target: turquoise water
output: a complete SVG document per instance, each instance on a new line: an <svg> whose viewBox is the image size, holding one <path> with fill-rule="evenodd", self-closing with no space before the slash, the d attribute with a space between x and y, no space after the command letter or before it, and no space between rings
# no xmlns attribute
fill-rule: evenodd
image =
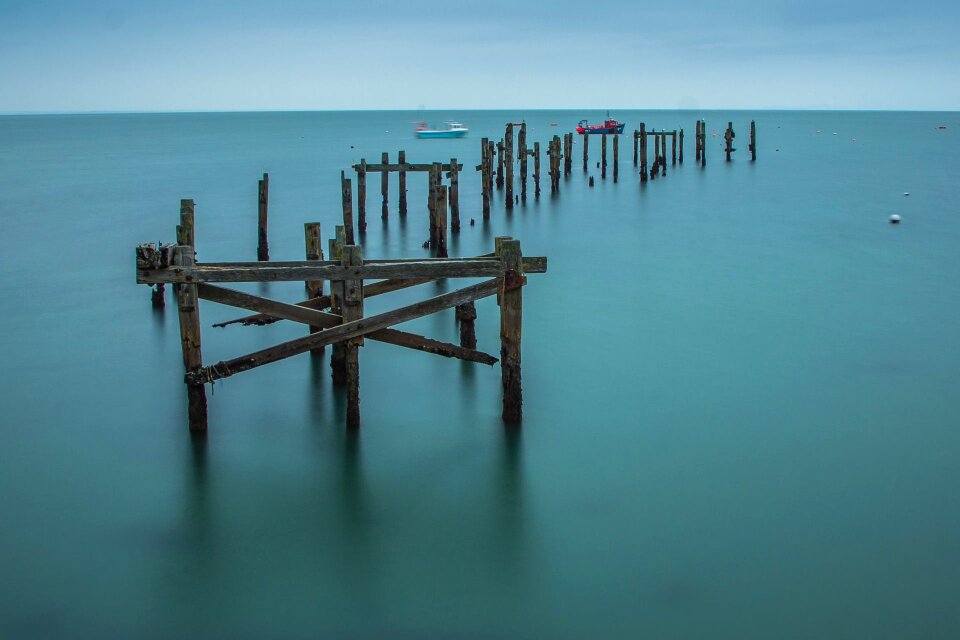
<svg viewBox="0 0 960 640"><path fill-rule="evenodd" d="M524 294L524 425L516 432L500 424L500 371L370 342L361 350L362 432L344 433L344 394L330 385L328 363L305 355L227 379L210 396L210 435L204 443L188 437L176 310L152 311L147 287L134 285L133 247L140 241L173 240L180 198L196 199L198 257L204 261L256 259L256 179L270 171L270 247L273 260L303 258L303 221L320 221L327 239L340 215L339 172L353 162L405 148L409 161L479 161L479 137L501 137L505 121L527 119L531 145L601 112L455 112L473 130L467 139L418 141L410 134L414 112L34 116L0 117L0 333L3 337L0 449L0 636L12 638L382 638L954 638L959 631L960 532L958 394L960 279L957 114L870 112L617 112L629 127L686 128L685 163L642 189L633 170L628 136L621 148L621 177L588 187L576 145L573 173L552 199L544 163L543 196L507 213L498 199L488 224L480 219L479 175L468 170L460 183L464 230L450 241L451 256L488 253L497 234L520 238L524 254L549 256L549 273L531 277ZM379 179L369 180L365 257L427 256L426 177L410 175L408 218L399 220L394 174L388 223L379 221ZM204 360L213 362L304 334L299 326L208 328L236 312L204 302ZM498 353L498 309L490 298L477 304L479 348ZM368 300L370 314L464 284L449 281ZM440 339L457 340L452 311L403 326ZM708 121L708 165L693 164L693 128L699 115ZM291 301L303 295L302 283L246 285L246 289ZM730 164L722 162L720 132L733 119L739 150ZM759 159L747 161L749 119L758 121Z"/></svg>

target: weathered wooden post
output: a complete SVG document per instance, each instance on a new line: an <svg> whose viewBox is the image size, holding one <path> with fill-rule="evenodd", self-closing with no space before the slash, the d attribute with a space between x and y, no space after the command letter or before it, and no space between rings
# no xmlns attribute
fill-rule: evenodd
<svg viewBox="0 0 960 640"><path fill-rule="evenodd" d="M489 184L489 173L491 169L491 165L489 155L489 139L484 137L481 141L481 183L482 205L482 213L483 219L489 219L490 213L490 193L488 188Z"/></svg>
<svg viewBox="0 0 960 640"><path fill-rule="evenodd" d="M448 204L448 191L446 186L440 185L437 189L437 196L435 208L437 236L437 255L440 257L448 257L447 246L447 226Z"/></svg>
<svg viewBox="0 0 960 640"><path fill-rule="evenodd" d="M475 329L475 321L477 317L476 307L474 301L456 306L455 317L459 325L460 343L461 347L469 349L476 349L477 343Z"/></svg>
<svg viewBox="0 0 960 640"><path fill-rule="evenodd" d="M534 142L534 174L535 198L539 198L540 192L540 142Z"/></svg>
<svg viewBox="0 0 960 640"><path fill-rule="evenodd" d="M699 163L701 159L701 140L700 135L701 131L701 124L700 120L696 120L695 141L695 162Z"/></svg>
<svg viewBox="0 0 960 640"><path fill-rule="evenodd" d="M429 228L429 246L434 249L438 248L437 206L438 208L439 189L441 181L441 163L433 163L429 172L428 189L428 206Z"/></svg>
<svg viewBox="0 0 960 640"><path fill-rule="evenodd" d="M653 134L655 144L654 155L654 160L653 165L650 170L650 179L654 181L659 173L659 134L654 131Z"/></svg>
<svg viewBox="0 0 960 640"><path fill-rule="evenodd" d="M527 174L527 160L526 129L525 121L522 121L518 136L518 154L520 167L521 191L520 197L522 202L526 202Z"/></svg>
<svg viewBox="0 0 960 640"><path fill-rule="evenodd" d="M359 347L363 345L364 340L362 336L357 338L352 338L346 341L345 358L347 393L347 411L346 420L348 429L358 429L360 424L359 371ZM363 280L345 280L343 284L342 315L344 323L360 320L363 316ZM363 267L362 247L357 245L348 245L343 248L341 263L344 267Z"/></svg>
<svg viewBox="0 0 960 640"><path fill-rule="evenodd" d="M725 145L725 149L726 161L730 162L731 158L731 154L733 149L732 145L732 141L735 136L732 125L732 122L728 122L728 127L724 133Z"/></svg>
<svg viewBox="0 0 960 640"><path fill-rule="evenodd" d="M564 137L565 142L564 147L564 175L569 176L572 171L572 159L573 133L567 133Z"/></svg>
<svg viewBox="0 0 960 640"><path fill-rule="evenodd" d="M367 172L366 167L367 165L365 159L361 159L357 173L357 218L357 229L360 234L364 233L366 228L366 176ZM353 244L353 242L348 242L348 244Z"/></svg>
<svg viewBox="0 0 960 640"><path fill-rule="evenodd" d="M647 136L645 128L645 124L642 121L639 126L640 167L640 179L643 184L648 180L647 166Z"/></svg>
<svg viewBox="0 0 960 640"><path fill-rule="evenodd" d="M618 145L619 135L615 133L613 136L613 179L614 183L618 182Z"/></svg>
<svg viewBox="0 0 960 640"><path fill-rule="evenodd" d="M583 145L583 172L587 174L588 168L588 147L589 135L586 133L581 134Z"/></svg>
<svg viewBox="0 0 960 640"><path fill-rule="evenodd" d="M509 238L498 238L497 254L500 258L504 276L501 280L499 300L501 325L501 367L503 398L502 420L508 423L519 423L522 418L521 349L522 325L522 288L524 280L520 242Z"/></svg>
<svg viewBox="0 0 960 640"><path fill-rule="evenodd" d="M751 160L754 161L756 160L756 132L755 121L751 119L750 128L750 140L749 147L751 154Z"/></svg>
<svg viewBox="0 0 960 640"><path fill-rule="evenodd" d="M601 155L601 179L606 179L607 155L607 133L602 134Z"/></svg>
<svg viewBox="0 0 960 640"><path fill-rule="evenodd" d="M672 133L672 150L671 165L675 165L677 162L677 132L675 129Z"/></svg>
<svg viewBox="0 0 960 640"><path fill-rule="evenodd" d="M682 128L679 131L679 162L682 166L683 162L683 154L684 136L684 132Z"/></svg>
<svg viewBox="0 0 960 640"><path fill-rule="evenodd" d="M318 261L323 259L323 253L321 243L321 227L320 223L304 223L305 239L305 252L306 260L311 261ZM323 295L323 280L306 281L305 285L307 293L307 298L311 299L319 297ZM324 353L324 347L320 347L312 350L311 353L320 354ZM312 334L319 330L321 327L310 326L309 331Z"/></svg>
<svg viewBox="0 0 960 640"><path fill-rule="evenodd" d="M267 231L269 176L265 172L262 179L258 183L258 236L257 257L258 261L269 261L269 255Z"/></svg>
<svg viewBox="0 0 960 640"><path fill-rule="evenodd" d="M186 373L190 374L199 371L202 367L201 338L197 284L179 284L176 289L183 361ZM205 390L202 382L187 379L189 429L194 432L203 432L207 430L207 408ZM177 245L173 250L173 264L182 267L191 267L195 264L194 247L185 245Z"/></svg>
<svg viewBox="0 0 960 640"><path fill-rule="evenodd" d="M502 189L504 185L504 141L503 139L497 143L496 147L497 149L497 170L496 183L497 189Z"/></svg>
<svg viewBox="0 0 960 640"><path fill-rule="evenodd" d="M381 172L381 185L382 207L381 218L384 220L388 219L388 200L389 172L387 168L389 164L389 156L388 152L382 152L381 161L383 168Z"/></svg>
<svg viewBox="0 0 960 640"><path fill-rule="evenodd" d="M492 141L488 141L488 165L487 188L489 198L492 202L494 187L494 161L496 144Z"/></svg>
<svg viewBox="0 0 960 640"><path fill-rule="evenodd" d="M399 166L398 173L398 179L399 183L398 187L399 193L399 215L404 217L407 213L407 200L406 177L406 173L404 166L406 163L405 151L401 149L398 153L398 162Z"/></svg>
<svg viewBox="0 0 960 640"><path fill-rule="evenodd" d="M638 163L638 145L639 131L635 130L633 133L633 166L637 167Z"/></svg>
<svg viewBox="0 0 960 640"><path fill-rule="evenodd" d="M456 158L452 158L450 162L450 167L449 178L450 182L449 191L449 200L451 227L451 232L455 233L459 233L460 229L459 192L458 180L459 170Z"/></svg>
<svg viewBox="0 0 960 640"><path fill-rule="evenodd" d="M505 205L508 210L512 209L514 204L513 191L513 180L514 176L513 169L513 155L514 151L513 140L513 127L511 122L506 125L504 141L504 157L506 174L505 181L506 190L505 199Z"/></svg>
<svg viewBox="0 0 960 640"><path fill-rule="evenodd" d="M661 153L660 164L662 171L661 175L666 177L667 173L667 167L666 154L667 144L666 146L667 132L662 132L660 136L661 140Z"/></svg>
<svg viewBox="0 0 960 640"><path fill-rule="evenodd" d="M706 161L706 125L705 120L701 120L701 167L705 167Z"/></svg>
<svg viewBox="0 0 960 640"><path fill-rule="evenodd" d="M346 365L346 346L344 342L337 342L332 345L331 366L332 383L336 386L343 386L347 384ZM343 226L336 226L336 238L329 241L329 257L331 261L341 261L343 256L343 248L345 244L345 230ZM342 316L343 288L344 282L340 280L330 280L331 298L331 313Z"/></svg>
<svg viewBox="0 0 960 640"><path fill-rule="evenodd" d="M343 226L345 230L345 241L352 244L354 240L354 225L352 209L352 190L351 179L347 179L343 171L341 171L342 204L343 216Z"/></svg>

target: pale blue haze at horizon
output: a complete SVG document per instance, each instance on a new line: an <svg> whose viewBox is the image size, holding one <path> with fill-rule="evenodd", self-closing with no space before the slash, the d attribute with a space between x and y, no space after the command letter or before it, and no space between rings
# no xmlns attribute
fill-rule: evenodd
<svg viewBox="0 0 960 640"><path fill-rule="evenodd" d="M131 3L101 0L90 2L0 0L0 112L307 109L520 108L745 108L956 109L960 103L960 46L953 35L960 23L958 4L939 0L899 3L888 0L844 3L735 0L720 5L702 0L660 7L616 0L594 7L565 0L548 4L519 0L439 6L425 1L348 3L281 1L269 7L246 0L231 3L210 0Z"/></svg>

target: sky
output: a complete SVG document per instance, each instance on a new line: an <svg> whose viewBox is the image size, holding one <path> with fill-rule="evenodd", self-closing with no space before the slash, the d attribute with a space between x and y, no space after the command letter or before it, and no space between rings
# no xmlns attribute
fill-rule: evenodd
<svg viewBox="0 0 960 640"><path fill-rule="evenodd" d="M792 2L785 0L668 0L662 3L610 0L595 4L581 0L450 2L416 0L304 1L201 0L133 1L0 0L0 112L179 111L359 109L615 108L960 109L960 3L956 0L812 0Z"/></svg>

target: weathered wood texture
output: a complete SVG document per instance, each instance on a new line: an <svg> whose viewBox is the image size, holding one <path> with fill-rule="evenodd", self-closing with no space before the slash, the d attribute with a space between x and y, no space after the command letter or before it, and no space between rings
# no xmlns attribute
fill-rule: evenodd
<svg viewBox="0 0 960 640"><path fill-rule="evenodd" d="M581 134L581 138L583 146L582 160L583 170L584 173L587 173L588 169L588 151L589 135L585 134Z"/></svg>
<svg viewBox="0 0 960 640"><path fill-rule="evenodd" d="M728 163L731 159L731 156L733 149L732 143L735 136L735 134L732 126L732 122L728 122L728 126L724 134L725 146L725 152L726 160Z"/></svg>
<svg viewBox="0 0 960 640"><path fill-rule="evenodd" d="M489 219L490 213L490 204L491 194L489 188L489 176L491 169L491 164L489 154L490 149L488 137L481 140L481 166L480 164L481 178L482 212L483 219Z"/></svg>
<svg viewBox="0 0 960 640"><path fill-rule="evenodd" d="M601 179L606 179L607 157L607 134L603 133L601 141Z"/></svg>
<svg viewBox="0 0 960 640"><path fill-rule="evenodd" d="M389 172L383 171L385 172L381 172L381 193L382 201L381 218L384 220L388 219L388 212ZM383 165L389 165L389 154L386 152L382 152L381 161Z"/></svg>
<svg viewBox="0 0 960 640"><path fill-rule="evenodd" d="M406 176L406 171L403 167L406 161L406 157L404 149L398 152L398 169L399 213L400 216L405 216L407 213L407 199Z"/></svg>
<svg viewBox="0 0 960 640"><path fill-rule="evenodd" d="M518 135L518 152L520 179L520 187L521 191L520 198L522 202L526 202L527 178L527 159L526 126L525 122L521 122L520 129Z"/></svg>
<svg viewBox="0 0 960 640"><path fill-rule="evenodd" d="M196 432L203 432L207 430L207 407L203 378L190 379L190 375L198 375L202 370L201 336L197 285L179 285L176 289L183 361L187 380L189 430ZM194 263L193 246L179 245L173 248L173 262L175 266L186 267Z"/></svg>
<svg viewBox="0 0 960 640"><path fill-rule="evenodd" d="M678 159L681 166L683 163L683 156L684 136L684 132L682 128L679 131L679 155Z"/></svg>
<svg viewBox="0 0 960 640"><path fill-rule="evenodd" d="M267 232L268 208L269 178L268 174L264 173L262 178L258 183L258 234L257 259L261 261L265 261L269 260L269 252Z"/></svg>
<svg viewBox="0 0 960 640"><path fill-rule="evenodd" d="M321 245L321 227L320 223L305 223L304 227L305 235L305 254L307 261L318 261L323 260L323 253ZM306 280L305 285L308 299L315 299L323 296L323 280ZM313 333L321 328L312 324L308 332ZM322 348L314 352L319 354L323 352Z"/></svg>
<svg viewBox="0 0 960 640"><path fill-rule="evenodd" d="M450 166L453 167L448 174L450 182L448 193L450 220L450 230L454 233L459 233L460 229L459 187L459 173L456 167L458 166L455 157L451 162Z"/></svg>
<svg viewBox="0 0 960 640"><path fill-rule="evenodd" d="M363 343L363 337L356 337L346 341L347 408L346 422L348 429L357 429L360 425L360 407L359 386L360 382L359 367L359 348ZM342 316L344 324L361 320L363 316L362 280L350 279L343 282ZM344 267L357 267L363 265L362 252L362 247L355 245L348 245L343 248L341 259Z"/></svg>
<svg viewBox="0 0 960 640"><path fill-rule="evenodd" d="M513 181L514 177L513 166L513 154L514 150L513 141L513 126L511 122L506 125L504 140L504 159L506 175L505 178L505 208L509 210L513 208L514 203L513 188Z"/></svg>
<svg viewBox="0 0 960 640"><path fill-rule="evenodd" d="M467 349L476 350L477 344L475 328L475 321L477 317L476 307L474 302L470 302L465 304L456 306L455 318L459 325L460 346Z"/></svg>
<svg viewBox="0 0 960 640"><path fill-rule="evenodd" d="M319 346L338 343L353 338L364 336L375 331L498 293L499 279L492 279L474 285L380 314L348 322L312 335L299 338L249 354L210 366L198 372L197 377L206 380L219 379L308 351Z"/></svg>
<svg viewBox="0 0 960 640"><path fill-rule="evenodd" d="M522 287L524 280L521 251L519 240L505 239L500 242L499 251L505 273L504 277L498 279L501 326L501 369L503 396L502 419L508 423L519 423L522 418L521 349L522 319Z"/></svg>
<svg viewBox="0 0 960 640"><path fill-rule="evenodd" d="M751 153L751 160L754 161L756 160L756 128L755 121L751 119L750 128L750 138L749 149Z"/></svg>
<svg viewBox="0 0 960 640"><path fill-rule="evenodd" d="M618 182L618 168L619 146L619 134L613 134L613 147L612 151L613 159L613 180L615 183Z"/></svg>
<svg viewBox="0 0 960 640"><path fill-rule="evenodd" d="M352 203L352 190L351 179L346 178L344 172L341 170L342 211L343 225L345 232L345 237L347 241L354 241L354 225Z"/></svg>
<svg viewBox="0 0 960 640"><path fill-rule="evenodd" d="M367 168L366 161L362 159L357 170L357 231L361 234L365 232L366 228L366 186ZM354 244L354 239L352 233L348 237L348 244Z"/></svg>
<svg viewBox="0 0 960 640"><path fill-rule="evenodd" d="M540 194L540 143L535 141L533 150L534 164L534 171L533 176L534 180L535 198L539 198Z"/></svg>
<svg viewBox="0 0 960 640"><path fill-rule="evenodd" d="M648 178L647 155L647 138L645 126L645 123L641 122L639 126L639 137L640 159L640 178L642 183L646 182Z"/></svg>

